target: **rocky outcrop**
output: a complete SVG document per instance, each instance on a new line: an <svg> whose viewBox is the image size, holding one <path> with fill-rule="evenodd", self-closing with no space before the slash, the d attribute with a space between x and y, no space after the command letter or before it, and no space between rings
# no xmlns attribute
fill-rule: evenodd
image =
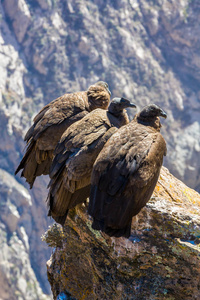
<svg viewBox="0 0 200 300"><path fill-rule="evenodd" d="M48 276L52 289L54 299L179 299L199 299L200 295L199 287L200 283L200 218L199 214L200 204L200 195L172 176L167 169L163 168L153 195L146 207L133 219L130 239L120 238L111 238L91 228L91 220L88 216L84 205L71 212L63 232L59 227L54 225L45 235L45 239L50 245L55 247L50 259L47 263Z"/></svg>

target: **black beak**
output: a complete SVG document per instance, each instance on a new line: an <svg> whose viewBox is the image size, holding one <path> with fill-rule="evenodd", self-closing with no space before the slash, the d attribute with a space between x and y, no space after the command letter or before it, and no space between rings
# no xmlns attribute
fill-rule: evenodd
<svg viewBox="0 0 200 300"><path fill-rule="evenodd" d="M137 107L134 103L130 103L129 107L137 108L135 107Z"/></svg>
<svg viewBox="0 0 200 300"><path fill-rule="evenodd" d="M160 116L166 119L167 118L167 114L162 110L160 112Z"/></svg>
<svg viewBox="0 0 200 300"><path fill-rule="evenodd" d="M136 105L135 104L130 102L131 101L127 99L122 97L121 100L121 101L123 104L124 108L133 107L131 108L136 108Z"/></svg>

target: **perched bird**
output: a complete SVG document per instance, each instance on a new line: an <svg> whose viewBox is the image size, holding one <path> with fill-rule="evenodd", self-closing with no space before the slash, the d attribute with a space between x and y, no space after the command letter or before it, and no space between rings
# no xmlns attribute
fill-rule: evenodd
<svg viewBox="0 0 200 300"><path fill-rule="evenodd" d="M54 150L63 133L70 125L79 120L96 108L107 109L110 101L110 93L107 82L100 81L90 86L87 91L78 92L70 94L65 94L45 106L34 118L34 123L27 132L24 139L27 143L26 147L26 151L15 173L15 176L22 168L21 177L25 177L31 189L37 176L49 174L49 169L52 162Z"/></svg>
<svg viewBox="0 0 200 300"><path fill-rule="evenodd" d="M94 164L91 180L91 188L88 213L93 217L92 229L101 230L110 236L121 237L119 236L130 237L132 217L138 214L142 208L146 205L152 194L158 179L163 160L163 156L166 155L166 144L164 139L160 133L161 126L159 116L166 118L166 113L154 103L143 108L130 123L124 126L114 133L99 154Z"/></svg>
<svg viewBox="0 0 200 300"><path fill-rule="evenodd" d="M93 164L99 153L110 136L120 127L128 123L129 121L125 108L130 107L137 107L128 100L123 98L114 98L110 103L107 111L100 109L96 109L79 121L70 126L63 134L55 150L55 156L50 171L50 176L51 180L49 186L50 188L47 200L49 207L49 215L53 217L55 221L63 225L67 216L68 210L76 205L85 201L89 196L91 175Z"/></svg>

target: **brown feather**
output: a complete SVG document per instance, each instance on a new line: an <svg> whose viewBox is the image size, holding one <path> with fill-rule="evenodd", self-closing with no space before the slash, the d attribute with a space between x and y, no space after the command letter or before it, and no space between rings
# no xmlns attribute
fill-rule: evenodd
<svg viewBox="0 0 200 300"><path fill-rule="evenodd" d="M21 176L25 177L30 186L33 186L35 178L43 174L48 174L53 157L52 154L62 134L70 125L79 120L89 113L91 111L99 107L103 109L107 109L110 99L110 92L104 82L101 82L101 84L97 83L89 87L88 91L78 92L71 94L66 94L47 104L37 115L34 119L34 123L25 135L25 140L27 143L27 150L15 173L16 174L22 169Z"/></svg>
<svg viewBox="0 0 200 300"><path fill-rule="evenodd" d="M149 118L149 123L147 118L142 119L137 115L133 121L119 129L107 142L95 161L91 178L91 189L89 207L89 213L93 218L93 228L103 231L109 235L117 237L122 236L129 237L130 235L132 217L136 215L146 205L152 194L158 179L164 156L166 152L166 145L165 141L160 133L160 121L158 116Z"/></svg>
<svg viewBox="0 0 200 300"><path fill-rule="evenodd" d="M84 202L89 195L91 175L93 165L99 153L107 141L117 129L129 121L126 111L120 107L120 111L115 114L108 110L96 109L79 121L71 125L63 134L55 150L56 154L51 167L50 174L51 180L49 186L50 187L48 201L50 209L50 213L57 222L61 216L66 215L67 211L78 203Z"/></svg>

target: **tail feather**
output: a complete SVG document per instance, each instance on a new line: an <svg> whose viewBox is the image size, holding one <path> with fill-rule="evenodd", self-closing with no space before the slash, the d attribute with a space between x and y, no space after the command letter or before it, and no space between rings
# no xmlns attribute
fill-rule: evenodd
<svg viewBox="0 0 200 300"><path fill-rule="evenodd" d="M129 225L125 227L120 229L113 229L109 227L106 227L104 232L111 237L118 237L116 238L122 237L129 238L131 234L131 225L130 227Z"/></svg>
<svg viewBox="0 0 200 300"><path fill-rule="evenodd" d="M68 210L67 210L64 216L58 216L60 217L52 216L54 220L58 223L63 226L65 225L66 217L67 219Z"/></svg>
<svg viewBox="0 0 200 300"><path fill-rule="evenodd" d="M52 161L53 155L53 151L46 151L40 150L36 148L36 144L34 140L31 140L23 157L20 163L15 172L15 176L20 170L22 170L21 175L21 177L25 177L30 186L31 189L37 176L50 174L49 173L50 168Z"/></svg>
<svg viewBox="0 0 200 300"><path fill-rule="evenodd" d="M26 152L23 157L20 163L15 172L15 176L21 169L23 169L30 154L33 150L35 145L35 142L33 141L31 141L26 150Z"/></svg>
<svg viewBox="0 0 200 300"><path fill-rule="evenodd" d="M24 138L24 141L29 141L33 135L34 129L34 125L32 125L27 132Z"/></svg>
<svg viewBox="0 0 200 300"><path fill-rule="evenodd" d="M100 230L108 235L108 236L113 237L124 237L129 238L131 234L131 222L129 222L129 224L122 228L113 228L105 225L105 220L99 220L95 218L94 219L92 224L92 228L96 230Z"/></svg>
<svg viewBox="0 0 200 300"><path fill-rule="evenodd" d="M48 216L51 216L56 222L57 223L61 224L60 225L64 226L68 213L68 209L63 216L55 216L54 213L53 215L49 209Z"/></svg>
<svg viewBox="0 0 200 300"><path fill-rule="evenodd" d="M60 181L54 182L52 186L50 186L50 190L47 199L47 205L49 208L48 216L52 216L54 220L58 223L62 225L64 225L68 212L69 209L73 208L77 205L84 202L89 196L90 189L90 185L78 190L73 193L69 192L65 187L63 183L62 178Z"/></svg>
<svg viewBox="0 0 200 300"><path fill-rule="evenodd" d="M63 216L68 209L71 197L71 193L64 189L63 183L59 184L59 188L57 189L55 185L56 193L53 192L55 191L50 189L47 199L47 204L51 212L51 215L58 216Z"/></svg>

